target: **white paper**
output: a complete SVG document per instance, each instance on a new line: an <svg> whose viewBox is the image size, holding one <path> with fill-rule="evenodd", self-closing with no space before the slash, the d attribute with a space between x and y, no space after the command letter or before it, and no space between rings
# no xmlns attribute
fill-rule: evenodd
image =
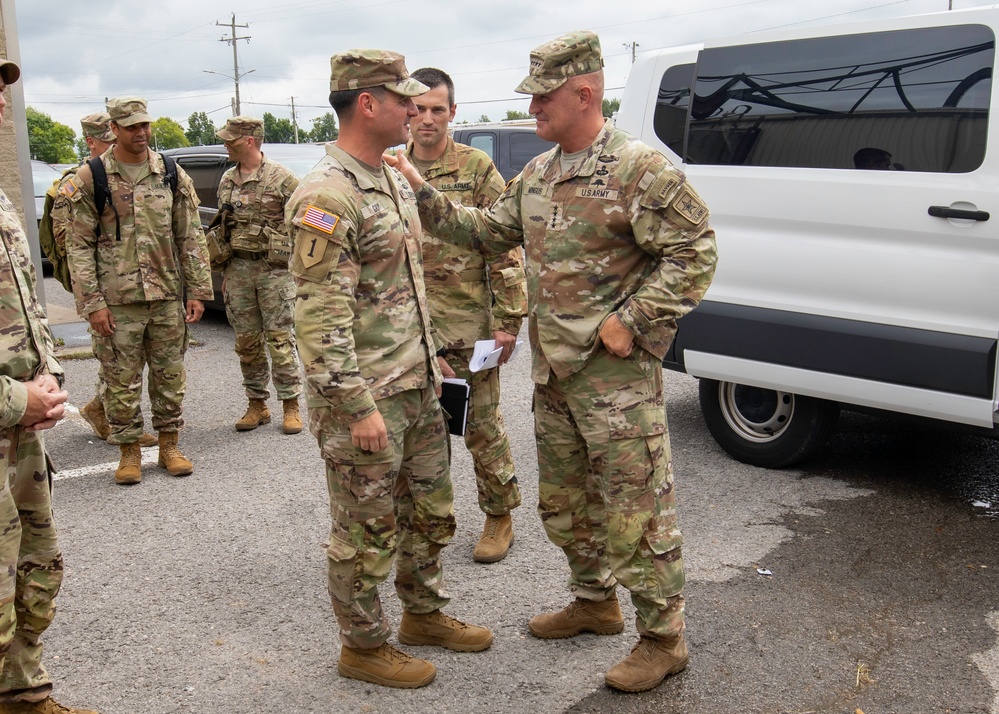
<svg viewBox="0 0 999 714"><path fill-rule="evenodd" d="M486 369L497 367L502 353L502 347L496 347L496 340L480 340L475 343L472 359L470 359L469 366L470 371L474 373ZM518 339L509 360L511 360L516 356L524 340Z"/></svg>

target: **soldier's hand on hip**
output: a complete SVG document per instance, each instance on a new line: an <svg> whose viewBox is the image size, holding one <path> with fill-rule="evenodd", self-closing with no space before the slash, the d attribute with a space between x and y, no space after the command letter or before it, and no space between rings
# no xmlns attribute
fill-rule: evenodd
<svg viewBox="0 0 999 714"><path fill-rule="evenodd" d="M350 424L350 430L353 444L362 450L368 452L377 452L386 449L388 445L388 438L386 426L380 412L376 411L374 413Z"/></svg>
<svg viewBox="0 0 999 714"><path fill-rule="evenodd" d="M185 323L195 323L200 320L204 312L204 305L201 300L187 299L186 308Z"/></svg>
<svg viewBox="0 0 999 714"><path fill-rule="evenodd" d="M599 331L599 337L606 348L612 354L622 358L627 357L632 353L634 346L634 335L621 321L616 314L611 314L604 322Z"/></svg>
<svg viewBox="0 0 999 714"><path fill-rule="evenodd" d="M103 336L109 336L113 334L115 329L115 323L114 318L109 308L104 308L91 313L87 316L89 324L96 334Z"/></svg>

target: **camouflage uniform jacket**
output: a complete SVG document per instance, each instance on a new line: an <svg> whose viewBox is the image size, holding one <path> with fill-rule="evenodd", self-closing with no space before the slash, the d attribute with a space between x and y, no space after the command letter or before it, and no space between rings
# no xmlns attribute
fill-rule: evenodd
<svg viewBox="0 0 999 714"><path fill-rule="evenodd" d="M111 305L121 305L152 301L181 299L185 292L188 299L210 300L214 297L206 245L200 222L196 193L190 177L179 167L176 195L171 194L162 157L149 151L149 173L133 186L120 172L112 148L101 156L107 175L113 203L120 219L121 241L116 238L115 215L109 203L99 218L101 232L97 235L98 220L94 198L93 177L88 165L82 166L75 176L62 184L61 193L69 199L72 219L67 234L67 253L78 310L85 316Z"/></svg>
<svg viewBox="0 0 999 714"><path fill-rule="evenodd" d="M60 375L64 372L54 356L54 344L43 309L35 293L36 275L30 256L28 243L17 212L4 193L0 190L0 236L3 246L3 253L0 257L0 283L4 286L0 294L0 349L2 356L0 363L0 429L5 430L16 425L27 409L27 388L23 383L45 373Z"/></svg>
<svg viewBox="0 0 999 714"><path fill-rule="evenodd" d="M607 123L598 134L584 159L562 177L559 164L561 150L558 146L531 161L487 213L451 205L444 195L423 184L418 193L421 216L434 233L449 240L462 241L493 256L523 243L526 249L529 303L529 326L533 355L532 377L536 383L546 383L550 369L560 380L579 371L599 348L598 330L613 312L635 336L636 344L662 360L676 332L676 319L696 307L710 283L716 260L714 233L708 223L708 211L686 179L662 154Z"/></svg>
<svg viewBox="0 0 999 714"><path fill-rule="evenodd" d="M494 329L517 335L526 311L526 289L522 253L519 247L509 251L487 264L480 252L439 240L425 231L422 241L428 301L435 329L445 346L452 349L473 348L476 340L492 338ZM467 206L487 209L503 191L504 181L488 155L478 149L457 143L448 136L445 151L425 173L424 178L439 191ZM406 151L412 157L413 145L411 141Z"/></svg>
<svg viewBox="0 0 999 714"><path fill-rule="evenodd" d="M53 201L50 216L52 223L52 231L55 241L65 249L67 231L71 218L71 212L68 198L60 192L65 183L76 175L82 165L68 168L63 172L62 177L53 183L46 193Z"/></svg>
<svg viewBox="0 0 999 714"><path fill-rule="evenodd" d="M298 185L298 179L290 170L280 164L269 160L264 156L261 166L237 184L239 165L233 166L224 173L218 189L218 205L229 204L233 206L234 225L230 226L230 238L233 249L257 253L267 251L269 247L269 230L285 234L284 212L285 204Z"/></svg>
<svg viewBox="0 0 999 714"><path fill-rule="evenodd" d="M306 378L307 401L310 408L329 408L335 420L350 423L375 413L375 401L406 390L425 387L431 375L435 386L441 381L425 293L420 242L421 228L414 195L408 183L396 170L383 167L383 179L378 183L349 154L329 143L326 158L304 178L286 206L286 215L294 245L289 268L297 283L296 336Z"/></svg>

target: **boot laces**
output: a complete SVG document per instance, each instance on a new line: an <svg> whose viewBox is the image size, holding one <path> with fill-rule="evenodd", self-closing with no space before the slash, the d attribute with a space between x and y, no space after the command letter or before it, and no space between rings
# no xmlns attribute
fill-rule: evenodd
<svg viewBox="0 0 999 714"><path fill-rule="evenodd" d="M392 663L404 664L412 660L412 656L402 651L397 649L388 643L384 643L375 651L384 659Z"/></svg>
<svg viewBox="0 0 999 714"><path fill-rule="evenodd" d="M491 516L487 516L483 536L484 539L497 539L500 526L500 521L499 517Z"/></svg>

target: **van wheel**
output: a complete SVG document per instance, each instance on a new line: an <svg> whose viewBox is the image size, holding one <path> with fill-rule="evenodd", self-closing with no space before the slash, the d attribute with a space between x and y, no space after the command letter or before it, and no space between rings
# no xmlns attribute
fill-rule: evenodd
<svg viewBox="0 0 999 714"><path fill-rule="evenodd" d="M707 379L699 379L699 397L701 409L711 435L728 454L744 463L767 468L781 468L801 462L812 456L824 443L834 430L839 411L838 405L834 402L767 389Z"/></svg>

